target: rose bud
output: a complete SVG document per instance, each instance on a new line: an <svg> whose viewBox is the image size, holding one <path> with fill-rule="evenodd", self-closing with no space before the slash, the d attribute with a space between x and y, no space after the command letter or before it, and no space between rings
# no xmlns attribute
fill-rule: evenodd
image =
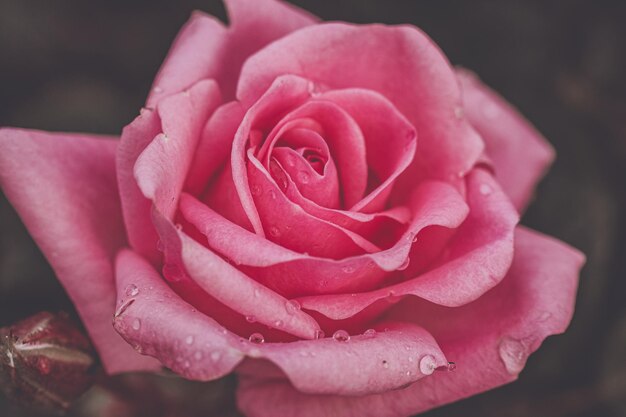
<svg viewBox="0 0 626 417"><path fill-rule="evenodd" d="M116 138L7 128L0 131L0 185L75 303L108 374L135 371L161 371L164 366L188 380L212 381L231 373L238 374L237 407L247 417L297 416L302 417L404 417L514 381L546 337L563 332L571 320L583 254L568 245L517 224L539 179L555 156L552 147L513 107L468 71L455 69L429 37L415 27L324 22L279 0L225 0L230 25L196 12L179 35L156 78L143 110Z"/></svg>
<svg viewBox="0 0 626 417"><path fill-rule="evenodd" d="M41 312L13 325L0 329L0 378L5 395L10 399L20 404L48 410L62 411L67 409L75 399L89 388L93 380L95 357L90 341L67 315L63 313L55 314L47 312Z"/></svg>

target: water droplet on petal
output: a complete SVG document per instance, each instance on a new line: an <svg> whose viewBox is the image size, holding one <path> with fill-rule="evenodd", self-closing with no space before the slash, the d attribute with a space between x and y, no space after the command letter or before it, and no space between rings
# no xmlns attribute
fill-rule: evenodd
<svg viewBox="0 0 626 417"><path fill-rule="evenodd" d="M434 371L437 366L436 365L436 359L431 355L424 355L420 360L419 364L419 368L420 372L424 375L431 375Z"/></svg>
<svg viewBox="0 0 626 417"><path fill-rule="evenodd" d="M450 371L455 371L456 369L456 363L454 362L448 362L447 370Z"/></svg>
<svg viewBox="0 0 626 417"><path fill-rule="evenodd" d="M299 181L303 184L308 184L310 180L310 176L307 172L303 171L301 171L300 173L299 171L298 177Z"/></svg>
<svg viewBox="0 0 626 417"><path fill-rule="evenodd" d="M219 361L222 355L220 351L213 351L210 355L211 358L213 362L215 362Z"/></svg>
<svg viewBox="0 0 626 417"><path fill-rule="evenodd" d="M270 190L268 193L271 199L276 199L276 194L274 190Z"/></svg>
<svg viewBox="0 0 626 417"><path fill-rule="evenodd" d="M258 289L254 289L254 297L257 297L258 298L261 294L260 290Z"/></svg>
<svg viewBox="0 0 626 417"><path fill-rule="evenodd" d="M116 318L123 314L127 309L129 306L133 304L135 300L133 299L129 299L121 304L114 314L114 318Z"/></svg>
<svg viewBox="0 0 626 417"><path fill-rule="evenodd" d="M346 265L341 268L343 272L347 274L351 274L354 273L355 269L354 267L350 265Z"/></svg>
<svg viewBox="0 0 626 417"><path fill-rule="evenodd" d="M254 185L252 186L251 187L251 193L253 196L257 196L261 195L262 191L261 187L258 185Z"/></svg>
<svg viewBox="0 0 626 417"><path fill-rule="evenodd" d="M280 230L275 226L271 226L269 230L269 234L273 237L277 237L280 236Z"/></svg>
<svg viewBox="0 0 626 417"><path fill-rule="evenodd" d="M186 359L183 365L185 368L189 368L191 364L189 364L191 363L187 360Z"/></svg>
<svg viewBox="0 0 626 417"><path fill-rule="evenodd" d="M203 355L201 351L196 351L194 355L194 358L199 361L200 360L202 359Z"/></svg>
<svg viewBox="0 0 626 417"><path fill-rule="evenodd" d="M333 335L333 339L339 342L346 342L350 340L350 336L348 332L344 330L336 330Z"/></svg>
<svg viewBox="0 0 626 417"><path fill-rule="evenodd" d="M250 335L248 340L252 343L258 344L263 343L265 342L264 337L262 334L258 333L254 333Z"/></svg>
<svg viewBox="0 0 626 417"><path fill-rule="evenodd" d="M160 240L161 239L157 240L157 250L161 252L163 252L165 249L165 247L162 241Z"/></svg>
<svg viewBox="0 0 626 417"><path fill-rule="evenodd" d="M386 369L390 368L389 367L389 365L388 361L384 360L382 362L382 366Z"/></svg>
<svg viewBox="0 0 626 417"><path fill-rule="evenodd" d="M321 339L325 338L325 334L323 330L316 330L315 333L315 339Z"/></svg>
<svg viewBox="0 0 626 417"><path fill-rule="evenodd" d="M483 195L486 195L484 196L491 194L493 190L490 185L486 184L481 184L479 188L479 192Z"/></svg>
<svg viewBox="0 0 626 417"><path fill-rule="evenodd" d="M375 329L370 329L372 328L368 329L363 333L365 337L371 338L375 337L377 332L376 331Z"/></svg>
<svg viewBox="0 0 626 417"><path fill-rule="evenodd" d="M165 264L162 269L164 277L170 281L176 282L181 280L184 278L184 274L181 269L177 265L173 264Z"/></svg>
<svg viewBox="0 0 626 417"><path fill-rule="evenodd" d="M398 266L397 270L401 271L407 269L410 263L410 259L407 255L407 257L402 263L400 266Z"/></svg>
<svg viewBox="0 0 626 417"><path fill-rule="evenodd" d="M519 373L523 368L526 362L527 352L525 345L521 341L508 337L504 337L501 341L499 347L499 355L505 366L505 367L510 374L515 375Z"/></svg>
<svg viewBox="0 0 626 417"><path fill-rule="evenodd" d="M141 321L138 319L134 319L132 323L132 328L136 331L138 331L141 327Z"/></svg>
<svg viewBox="0 0 626 417"><path fill-rule="evenodd" d="M284 324L282 320L276 320L274 323L274 327L276 328L280 328L283 327Z"/></svg>
<svg viewBox="0 0 626 417"><path fill-rule="evenodd" d="M300 311L301 307L300 303L296 300L288 300L285 304L286 311L290 314L294 314L299 311Z"/></svg>
<svg viewBox="0 0 626 417"><path fill-rule="evenodd" d="M193 344L194 340L194 336L192 335L190 335L186 337L185 342L185 343L189 345Z"/></svg>
<svg viewBox="0 0 626 417"><path fill-rule="evenodd" d="M163 89L161 88L162 87L157 86L153 87L153 93L159 94L163 92Z"/></svg>
<svg viewBox="0 0 626 417"><path fill-rule="evenodd" d="M257 320L255 316L251 315L248 315L245 317L247 322L252 323L256 322Z"/></svg>
<svg viewBox="0 0 626 417"><path fill-rule="evenodd" d="M139 290L136 285L132 284L131 284L126 288L125 292L127 296L132 297L138 295L139 291Z"/></svg>

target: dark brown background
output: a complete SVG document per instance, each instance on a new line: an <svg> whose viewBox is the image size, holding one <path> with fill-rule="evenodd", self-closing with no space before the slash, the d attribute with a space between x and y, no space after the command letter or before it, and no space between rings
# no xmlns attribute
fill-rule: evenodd
<svg viewBox="0 0 626 417"><path fill-rule="evenodd" d="M626 1L571 0L359 0L341 1L293 0L297 4L327 20L362 22L411 23L422 28L439 44L452 62L472 69L522 111L557 148L558 160L538 190L537 199L522 220L525 224L555 236L583 250L589 257L581 278L576 315L566 335L550 338L530 360L518 383L430 412L426 416L626 416L626 229L625 225L626 199ZM0 124L51 130L82 131L115 134L136 115L173 38L192 10L201 9L224 18L223 5L211 0L119 0L97 1L73 0L0 0ZM0 326L41 309L72 309L65 294L9 204L0 199ZM210 386L184 385L181 392L191 392L204 414L233 405L228 391L234 381L228 380ZM73 415L98 415L92 405L98 395L91 394ZM0 397L0 415L31 415L8 407ZM158 387L176 383L157 381Z"/></svg>

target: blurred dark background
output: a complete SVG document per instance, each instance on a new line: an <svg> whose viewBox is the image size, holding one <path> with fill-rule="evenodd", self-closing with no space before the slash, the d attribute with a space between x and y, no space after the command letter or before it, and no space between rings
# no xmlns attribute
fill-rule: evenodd
<svg viewBox="0 0 626 417"><path fill-rule="evenodd" d="M470 68L523 112L553 144L559 158L537 191L537 198L524 217L523 223L572 244L587 254L588 262L581 277L577 308L571 327L565 335L549 338L538 352L531 356L517 383L429 412L425 416L516 416L577 417L626 416L626 137L626 1L554 0L344 0L340 1L295 0L291 1L325 19L355 22L413 23L425 30L441 47L453 63ZM0 0L0 125L56 130L116 134L135 117L147 94L150 84L176 33L194 9L200 9L225 19L224 7L217 0L118 0L98 1L70 0ZM0 327L42 309L73 310L54 275L6 199L0 199ZM178 388L203 401L204 416L232 406L232 378L209 385ZM92 394L71 412L75 416L98 415L93 407L100 394ZM10 407L0 397L0 416L33 415ZM151 380L159 388L164 382Z"/></svg>

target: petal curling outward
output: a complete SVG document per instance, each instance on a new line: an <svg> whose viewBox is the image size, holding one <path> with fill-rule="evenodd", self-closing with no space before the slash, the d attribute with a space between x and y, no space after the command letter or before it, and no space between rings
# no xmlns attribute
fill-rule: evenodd
<svg viewBox="0 0 626 417"><path fill-rule="evenodd" d="M358 397L331 395L310 395L298 391L285 379L264 380L262 376L243 378L238 389L238 403L241 410L251 417L290 415L309 417L328 415L340 417L404 417L487 390L512 381L523 368L528 355L537 349L547 336L563 332L572 317L579 270L585 260L581 253L560 242L527 229L518 228L515 243L515 258L509 273L501 284L474 302L458 308L447 308L414 299L401 303L389 318L415 321L433 334L447 358L457 364L456 372L438 372L411 385L405 389Z"/></svg>
<svg viewBox="0 0 626 417"><path fill-rule="evenodd" d="M60 133L48 133L17 129L1 129L0 134L0 185L49 262L74 303L99 353L105 367L110 372L131 371L137 369L154 369L159 366L156 361L136 354L112 329L110 319L115 307L115 288L112 264L115 252L125 244L125 234L121 216L115 173L115 153L118 141L112 138Z"/></svg>

